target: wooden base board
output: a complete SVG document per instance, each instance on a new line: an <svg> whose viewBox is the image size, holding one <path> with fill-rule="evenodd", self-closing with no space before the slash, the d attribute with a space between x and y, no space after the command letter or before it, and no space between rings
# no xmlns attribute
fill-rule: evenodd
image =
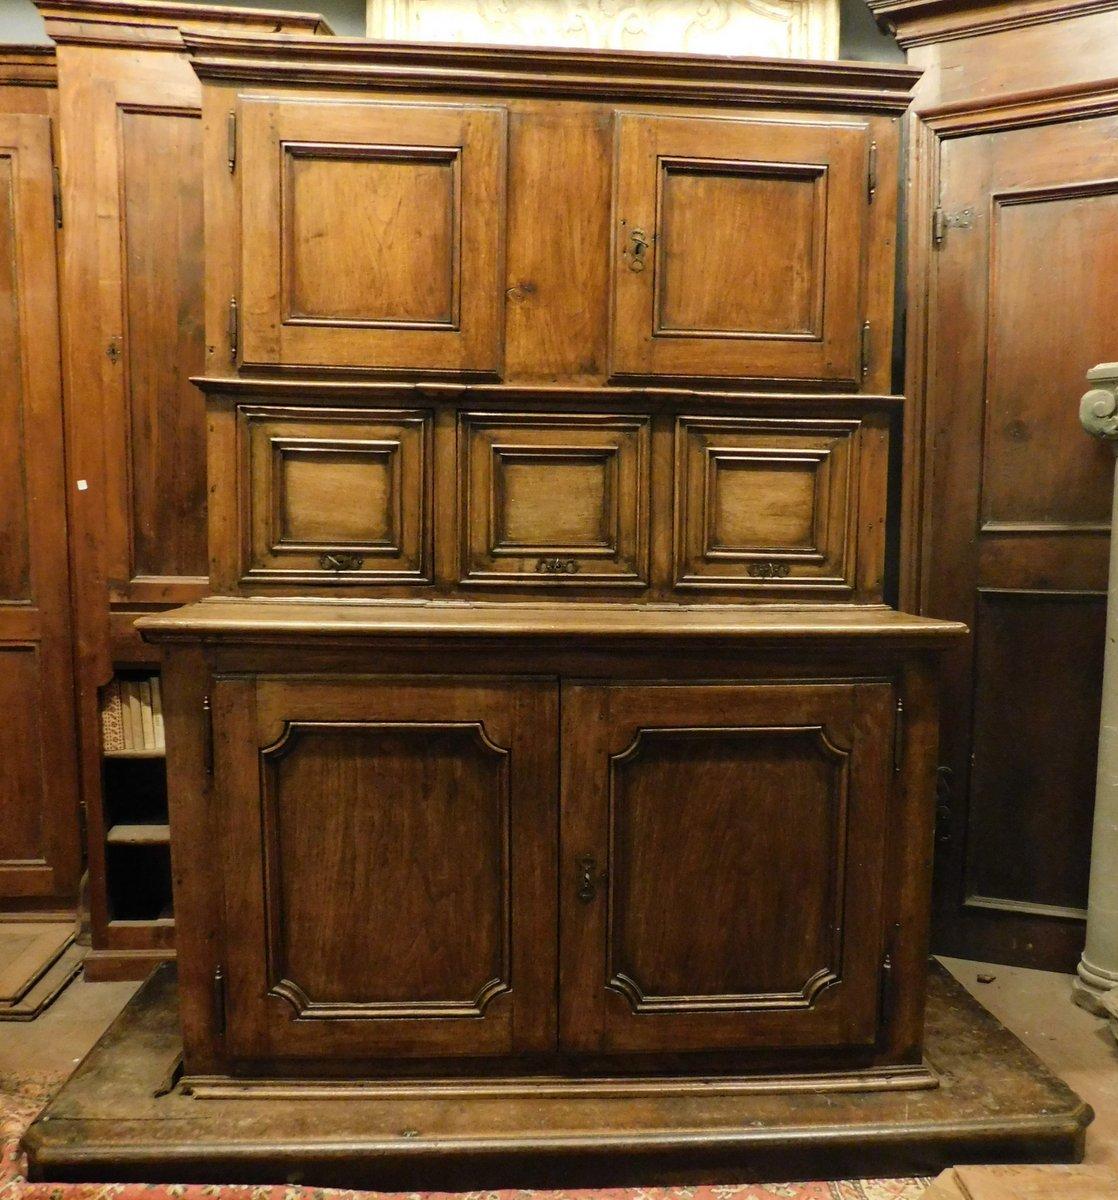
<svg viewBox="0 0 1118 1200"><path fill-rule="evenodd" d="M1080 1160L1092 1110L938 966L930 975L926 1054L941 1086L913 1091L813 1092L692 1091L618 1098L564 1094L436 1095L357 1093L196 1098L174 1082L179 1048L174 970L166 966L155 973L27 1132L24 1140L31 1180L299 1183L392 1190L456 1190L507 1187L596 1186L928 1174L965 1162L1072 1162Z"/></svg>
<svg viewBox="0 0 1118 1200"><path fill-rule="evenodd" d="M23 920L5 916L0 922L0 1020L32 1020L49 1005L81 969L83 952L74 942L74 925L72 920L47 921L33 917Z"/></svg>
<svg viewBox="0 0 1118 1200"><path fill-rule="evenodd" d="M174 959L174 951L162 949L150 950L136 950L94 949L87 952L84 967L84 978L89 982L112 982L145 980L157 966Z"/></svg>

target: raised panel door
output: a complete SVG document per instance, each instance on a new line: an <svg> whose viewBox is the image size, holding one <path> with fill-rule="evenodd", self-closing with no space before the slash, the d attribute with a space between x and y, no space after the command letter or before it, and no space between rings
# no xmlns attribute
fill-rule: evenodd
<svg viewBox="0 0 1118 1200"><path fill-rule="evenodd" d="M0 709L5 715L4 749L0 757L0 900L39 897L71 898L77 888L80 860L66 540L65 502L50 118L44 115L0 114L0 362L0 476L4 497L0 509Z"/></svg>
<svg viewBox="0 0 1118 1200"><path fill-rule="evenodd" d="M555 952L556 694L551 683L293 676L219 679L213 695L216 775L224 818L228 1049L233 1058L306 1059L497 1055L555 1047Z"/></svg>
<svg viewBox="0 0 1118 1200"><path fill-rule="evenodd" d="M239 103L242 231L241 363L365 367L495 375L501 369L506 113L498 107L285 101L249 98Z"/></svg>
<svg viewBox="0 0 1118 1200"><path fill-rule="evenodd" d="M1106 445L1085 435L1075 417L1089 367L1114 358L1118 277L1103 265L1118 261L1117 117L1106 115L1035 127L973 132L935 142L944 225L942 240L929 250L929 343L926 438L920 609L930 615L964 620L972 633L951 655L945 686L936 900L936 949L953 954L1070 972L1082 950L1093 813L1114 457Z"/></svg>
<svg viewBox="0 0 1118 1200"><path fill-rule="evenodd" d="M869 1045L877 1037L883 944L882 895L887 803L893 774L889 746L895 699L891 684L705 685L571 684L564 686L561 863L561 1044L568 1050L606 1053Z"/></svg>
<svg viewBox="0 0 1118 1200"><path fill-rule="evenodd" d="M767 378L860 385L862 376L863 271L869 198L867 184L868 129L860 123L665 116L623 112L616 119L611 370L614 375Z"/></svg>

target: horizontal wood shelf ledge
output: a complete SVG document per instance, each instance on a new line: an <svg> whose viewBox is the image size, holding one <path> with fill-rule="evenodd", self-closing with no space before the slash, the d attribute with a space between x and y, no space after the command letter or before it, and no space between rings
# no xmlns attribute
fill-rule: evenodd
<svg viewBox="0 0 1118 1200"><path fill-rule="evenodd" d="M883 607L840 609L834 606L760 609L608 604L522 605L438 601L407 603L364 601L348 603L281 600L245 600L214 598L172 611L140 618L136 627L148 641L252 639L262 636L316 641L357 637L379 638L434 637L459 638L498 636L541 640L571 638L586 641L626 638L678 640L707 639L751 640L776 642L846 637L942 644L966 633L965 625L902 613Z"/></svg>

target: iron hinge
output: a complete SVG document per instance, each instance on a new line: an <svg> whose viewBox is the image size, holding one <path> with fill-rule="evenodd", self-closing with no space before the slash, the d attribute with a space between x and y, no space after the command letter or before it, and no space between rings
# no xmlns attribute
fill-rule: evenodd
<svg viewBox="0 0 1118 1200"><path fill-rule="evenodd" d="M228 168L231 173L235 172L237 156L237 119L235 111L229 111L227 118L227 154Z"/></svg>
<svg viewBox="0 0 1118 1200"><path fill-rule="evenodd" d="M203 748L204 768L207 776L214 776L214 745L212 709L210 695L204 695L202 703L203 727Z"/></svg>
<svg viewBox="0 0 1118 1200"><path fill-rule="evenodd" d="M938 247L942 245L945 239L948 229L969 229L973 227L975 215L974 209L969 207L953 213L946 213L941 205L934 210L932 225L933 243Z"/></svg>
<svg viewBox="0 0 1118 1200"><path fill-rule="evenodd" d="M869 321L864 321L861 331L860 356L860 373L863 380L867 377L870 368L871 348L871 325Z"/></svg>
<svg viewBox="0 0 1118 1200"><path fill-rule="evenodd" d="M234 296L229 302L228 319L228 329L230 362L236 363L238 355L239 316L237 300Z"/></svg>
<svg viewBox="0 0 1118 1200"><path fill-rule="evenodd" d="M215 1034L219 1036L224 1036L226 1028L226 984L224 972L220 963L215 969L213 977L213 1018Z"/></svg>
<svg viewBox="0 0 1118 1200"><path fill-rule="evenodd" d="M932 223L932 233L933 243L937 246L941 245L944 240L946 233L946 219L943 208L938 205L933 212Z"/></svg>
<svg viewBox="0 0 1118 1200"><path fill-rule="evenodd" d="M875 197L877 186L878 156L878 149L876 141L871 141L868 154L867 173L867 200L872 203Z"/></svg>
<svg viewBox="0 0 1118 1200"><path fill-rule="evenodd" d="M903 701L898 699L896 706L893 746L893 767L895 772L899 772L902 768L904 749L904 708Z"/></svg>
<svg viewBox="0 0 1118 1200"><path fill-rule="evenodd" d="M54 217L56 228L62 229L63 225L63 208L60 173L58 166L52 166L52 192Z"/></svg>

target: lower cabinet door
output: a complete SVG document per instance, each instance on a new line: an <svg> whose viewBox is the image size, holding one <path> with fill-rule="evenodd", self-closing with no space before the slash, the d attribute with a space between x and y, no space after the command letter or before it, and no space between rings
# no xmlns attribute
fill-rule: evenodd
<svg viewBox="0 0 1118 1200"><path fill-rule="evenodd" d="M556 1048L556 772L557 694L554 682L295 676L218 678L213 689L214 768L224 836L226 1049L230 1059L267 1061L496 1055Z"/></svg>
<svg viewBox="0 0 1118 1200"><path fill-rule="evenodd" d="M895 697L888 683L804 683L767 685L566 685L562 695L562 765L560 1042L565 1051L606 1053L857 1046L873 1043L879 1025L883 875L888 800L891 789Z"/></svg>

